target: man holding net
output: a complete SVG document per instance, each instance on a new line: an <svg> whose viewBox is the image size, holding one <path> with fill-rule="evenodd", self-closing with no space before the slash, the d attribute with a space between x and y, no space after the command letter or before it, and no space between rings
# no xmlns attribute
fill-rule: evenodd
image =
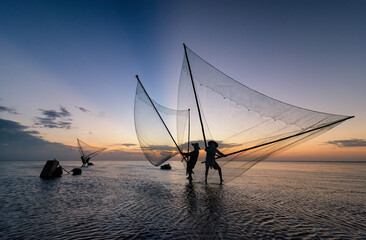
<svg viewBox="0 0 366 240"><path fill-rule="evenodd" d="M187 168L186 172L189 176L186 178L191 182L193 178L192 179L192 174L194 174L193 169L195 167L199 154L199 149L200 151L199 144L197 143L193 143L192 145L194 148L194 150L188 153L183 153L183 155L189 157L188 161L187 162Z"/></svg>
<svg viewBox="0 0 366 240"><path fill-rule="evenodd" d="M83 162L82 166L90 166L95 165L91 162L90 161L90 157L81 156L82 164Z"/></svg>
<svg viewBox="0 0 366 240"><path fill-rule="evenodd" d="M208 143L208 147L204 150L207 152L206 157L205 166L206 164L205 177L205 181L207 184L207 179L209 168L213 168L218 171L220 179L220 183L221 185L223 181L222 177L222 173L221 168L215 159L216 154L222 157L226 156L217 149L218 145L215 141L209 141Z"/></svg>

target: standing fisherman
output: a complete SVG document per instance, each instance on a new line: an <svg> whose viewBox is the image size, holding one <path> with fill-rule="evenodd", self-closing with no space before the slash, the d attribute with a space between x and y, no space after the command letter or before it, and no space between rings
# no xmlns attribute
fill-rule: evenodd
<svg viewBox="0 0 366 240"><path fill-rule="evenodd" d="M186 178L191 182L193 178L192 179L192 174L194 174L193 169L195 167L199 154L199 152L200 148L198 143L193 143L192 145L194 148L194 150L188 153L183 153L183 155L189 157L188 161L187 162L187 167L186 174L190 175Z"/></svg>
<svg viewBox="0 0 366 240"><path fill-rule="evenodd" d="M91 162L89 162L90 158L90 157L81 156L82 164L83 162L82 166L86 166L84 165L89 166L95 165Z"/></svg>
<svg viewBox="0 0 366 240"><path fill-rule="evenodd" d="M86 161L85 156L81 156L82 164L83 167L86 163Z"/></svg>
<svg viewBox="0 0 366 240"><path fill-rule="evenodd" d="M208 143L208 147L204 150L207 152L206 157L205 166L206 164L205 177L205 181L207 184L207 179L209 168L213 168L218 171L220 179L220 183L221 185L223 181L222 177L222 173L221 168L215 159L216 154L222 157L226 156L217 149L218 145L215 141L209 141Z"/></svg>

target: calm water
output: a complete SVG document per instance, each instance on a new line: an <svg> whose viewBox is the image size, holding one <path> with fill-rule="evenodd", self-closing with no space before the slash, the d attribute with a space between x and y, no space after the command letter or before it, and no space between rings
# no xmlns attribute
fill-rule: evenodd
<svg viewBox="0 0 366 240"><path fill-rule="evenodd" d="M82 176L72 176L65 174L60 178L53 180L43 180L38 177L45 162L0 162L0 239L257 239L366 239L366 163L274 163L266 162L260 163L239 178L223 185L196 183L190 186L185 178L184 170L180 162L173 162L171 172L157 169L145 162L95 162L95 166L83 169ZM67 169L71 169L80 163L60 162Z"/></svg>

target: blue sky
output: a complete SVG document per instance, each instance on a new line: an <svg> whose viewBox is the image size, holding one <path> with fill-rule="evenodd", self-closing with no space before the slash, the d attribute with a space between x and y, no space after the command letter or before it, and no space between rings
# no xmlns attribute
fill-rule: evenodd
<svg viewBox="0 0 366 240"><path fill-rule="evenodd" d="M175 109L180 70L183 58L183 42L198 54L219 69L240 82L267 95L285 102L311 109L356 117L304 146L302 150L313 157L342 152L349 156L351 150L356 159L365 159L366 119L365 101L366 83L366 1L2 1L0 9L0 118L5 121L3 126L13 126L16 131L28 131L30 135L42 138L46 142L52 142L75 146L77 137L92 144L103 147L119 144L120 158L127 158L139 151L134 129L133 104L136 85L135 75L138 74L152 97L161 104ZM340 148L340 144L323 144L330 141L348 141L354 139L359 145ZM310 154L315 145L319 150Z"/></svg>

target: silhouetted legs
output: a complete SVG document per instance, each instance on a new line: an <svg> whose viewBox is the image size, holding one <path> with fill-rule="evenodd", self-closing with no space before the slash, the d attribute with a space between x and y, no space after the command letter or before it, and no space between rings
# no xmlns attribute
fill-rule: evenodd
<svg viewBox="0 0 366 240"><path fill-rule="evenodd" d="M222 177L222 174L221 167L219 167L218 170L219 175L220 179L220 183L221 185L223 181Z"/></svg>
<svg viewBox="0 0 366 240"><path fill-rule="evenodd" d="M223 181L222 177L222 173L221 168L217 163L217 166L215 166L215 169L219 171L218 172L220 179L220 183L221 185ZM207 166L206 164L205 177L205 183L207 183L207 179L209 168L208 164Z"/></svg>
<svg viewBox="0 0 366 240"><path fill-rule="evenodd" d="M191 182L193 179L192 175L193 171L190 169L187 170L188 175L187 179Z"/></svg>
<svg viewBox="0 0 366 240"><path fill-rule="evenodd" d="M205 183L207 183L207 179L209 168L208 164L207 166L206 164L205 177Z"/></svg>

